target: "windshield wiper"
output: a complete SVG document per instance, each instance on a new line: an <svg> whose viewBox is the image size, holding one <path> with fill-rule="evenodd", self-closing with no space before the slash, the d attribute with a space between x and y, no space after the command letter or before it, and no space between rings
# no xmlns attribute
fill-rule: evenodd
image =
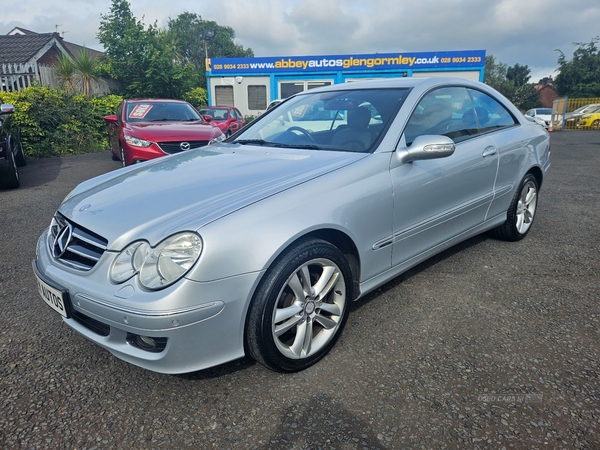
<svg viewBox="0 0 600 450"><path fill-rule="evenodd" d="M309 149L320 150L323 148L319 146L314 144L292 144L274 143L273 145L274 147L289 148Z"/></svg>
<svg viewBox="0 0 600 450"><path fill-rule="evenodd" d="M273 143L266 141L262 139L239 139L234 141L231 143L235 143L243 145L261 145L259 146L268 145L272 145Z"/></svg>
<svg viewBox="0 0 600 450"><path fill-rule="evenodd" d="M250 144L248 145L269 146L281 148L291 148L312 149L319 150L323 148L314 144L288 144L273 142L266 141L262 139L239 139L230 143L234 143L245 145Z"/></svg>

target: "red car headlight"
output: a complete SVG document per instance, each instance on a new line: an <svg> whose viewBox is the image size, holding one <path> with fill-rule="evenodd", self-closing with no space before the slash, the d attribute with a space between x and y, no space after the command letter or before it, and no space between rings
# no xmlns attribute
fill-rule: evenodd
<svg viewBox="0 0 600 450"><path fill-rule="evenodd" d="M126 142L128 145L137 147L146 148L153 144L152 143L151 141L150 141L127 135L124 136Z"/></svg>

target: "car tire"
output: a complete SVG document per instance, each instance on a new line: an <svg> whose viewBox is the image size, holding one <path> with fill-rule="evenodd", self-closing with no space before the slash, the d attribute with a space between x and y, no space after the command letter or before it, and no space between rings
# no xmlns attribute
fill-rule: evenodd
<svg viewBox="0 0 600 450"><path fill-rule="evenodd" d="M16 143L15 161L17 165L17 166L21 167L26 165L27 164L22 143L20 127L19 129L18 127L15 141Z"/></svg>
<svg viewBox="0 0 600 450"><path fill-rule="evenodd" d="M327 354L339 337L347 320L352 294L352 273L348 262L342 253L334 246L323 240L313 239L301 242L290 249L277 259L266 274L257 291L251 304L247 318L246 329L246 348L253 358L270 369L281 372L293 372L305 369L314 364Z"/></svg>
<svg viewBox="0 0 600 450"><path fill-rule="evenodd" d="M537 207L537 197L539 190L537 179L531 174L527 174L522 181L514 196L507 213L507 219L505 223L492 231L496 238L508 241L518 241L524 238L530 230L534 220Z"/></svg>
<svg viewBox="0 0 600 450"><path fill-rule="evenodd" d="M600 120L596 120L591 124L591 128L595 130L596 130L600 129Z"/></svg>
<svg viewBox="0 0 600 450"><path fill-rule="evenodd" d="M12 189L20 187L20 181L17 164L15 158L15 156L11 148L8 148L7 151L8 164L7 171L3 176L0 176L0 188L8 189Z"/></svg>

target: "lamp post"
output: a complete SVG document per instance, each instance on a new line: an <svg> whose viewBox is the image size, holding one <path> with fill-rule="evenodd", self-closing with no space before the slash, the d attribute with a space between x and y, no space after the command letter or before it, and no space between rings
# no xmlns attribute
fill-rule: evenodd
<svg viewBox="0 0 600 450"><path fill-rule="evenodd" d="M215 35L215 31L213 30L204 30L203 35L204 44L205 48L205 58L208 59L207 44L209 40L213 39Z"/></svg>

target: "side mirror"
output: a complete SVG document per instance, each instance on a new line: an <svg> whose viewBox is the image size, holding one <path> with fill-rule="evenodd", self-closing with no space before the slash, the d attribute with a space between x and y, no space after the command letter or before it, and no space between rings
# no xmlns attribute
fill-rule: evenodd
<svg viewBox="0 0 600 450"><path fill-rule="evenodd" d="M107 115L109 116L105 116L104 119L107 124L116 124L118 123L118 119L116 115Z"/></svg>
<svg viewBox="0 0 600 450"><path fill-rule="evenodd" d="M203 116L204 118L207 122L211 122L213 119L214 118L210 115L207 114Z"/></svg>
<svg viewBox="0 0 600 450"><path fill-rule="evenodd" d="M15 111L15 107L11 104L3 104L1 105L0 106L0 113L3 114L7 114L14 113Z"/></svg>
<svg viewBox="0 0 600 450"><path fill-rule="evenodd" d="M416 137L411 146L397 151L399 163L404 164L418 160L425 160L443 158L451 156L455 150L455 145L452 139L445 136L437 135L424 135Z"/></svg>

